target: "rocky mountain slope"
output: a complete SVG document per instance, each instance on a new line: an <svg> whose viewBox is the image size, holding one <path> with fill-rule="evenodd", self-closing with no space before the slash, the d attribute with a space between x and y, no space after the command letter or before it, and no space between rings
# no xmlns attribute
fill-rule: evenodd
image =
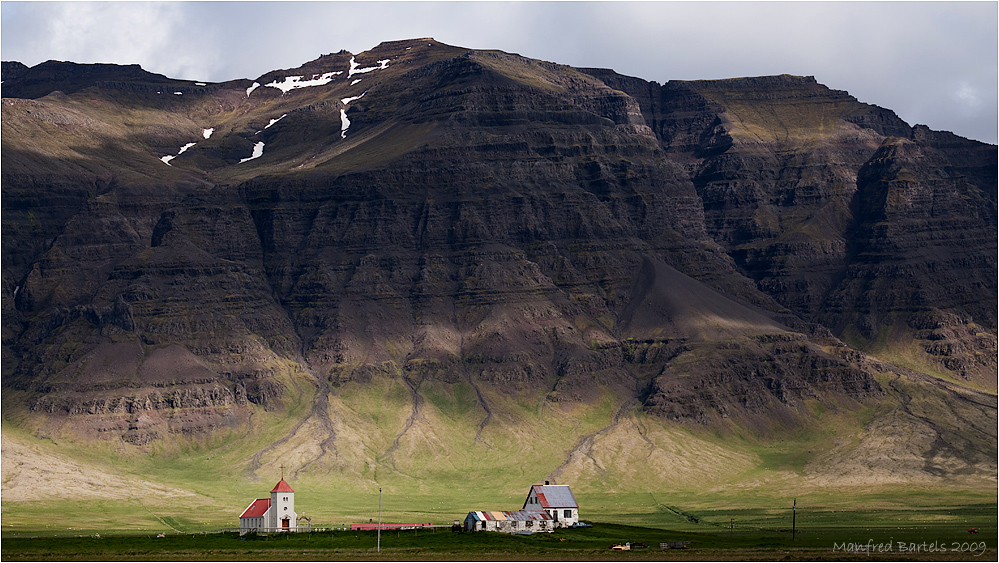
<svg viewBox="0 0 999 563"><path fill-rule="evenodd" d="M911 482L996 478L997 147L906 124L894 114L803 77L783 76L659 84L601 69L579 69L494 51L469 50L421 39L389 42L361 54L340 52L253 79L210 84L174 80L129 67L49 62L31 68L5 61L2 122L4 420L39 435L106 446L123 456L193 443L223 444L240 435L270 435L238 455L238 471L251 478L263 464L286 464L298 475L325 474L348 480L426 480L441 473L465 474L481 462L586 486L641 487L640 467L681 478L722 482L755 466L746 446L819 431L802 474L836 480L853 475ZM888 449L896 464L878 462L871 444Z"/></svg>

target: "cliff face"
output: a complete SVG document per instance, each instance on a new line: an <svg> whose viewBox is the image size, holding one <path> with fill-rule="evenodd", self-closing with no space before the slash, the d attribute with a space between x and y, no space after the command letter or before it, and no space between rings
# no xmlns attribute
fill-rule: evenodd
<svg viewBox="0 0 999 563"><path fill-rule="evenodd" d="M740 271L755 281L758 288L805 319L819 323L852 344L867 349L917 342L927 363L965 379L995 385L994 335L997 304L991 276L997 252L995 222L996 147L906 124L888 110L859 103L845 92L830 90L808 78L781 76L657 85L596 70L589 71L606 82L634 94L669 155L686 162L704 207L707 232L735 261Z"/></svg>
<svg viewBox="0 0 999 563"><path fill-rule="evenodd" d="M401 437L423 426L436 396L463 397L475 438L520 416L508 405L518 402L568 412L612 402L616 421L636 408L666 422L768 435L817 422L817 407L848 410L892 400L877 377L896 369L875 364L849 345L869 351L902 349L912 357L905 367L995 390L996 312L996 147L909 126L890 113L798 76L659 84L613 74L418 40L387 43L363 54L338 53L251 81L199 85L166 80L137 69L27 69L9 65L18 97L3 99L3 381L23 409L137 444L246 426L259 409L284 413L308 387L316 392L306 416L315 423L316 456L350 466L348 421L367 407L349 400L360 389L392 383L403 392L388 402L411 414L383 432L397 437L382 456L397 457ZM54 75L72 87L58 93L41 85Z"/></svg>

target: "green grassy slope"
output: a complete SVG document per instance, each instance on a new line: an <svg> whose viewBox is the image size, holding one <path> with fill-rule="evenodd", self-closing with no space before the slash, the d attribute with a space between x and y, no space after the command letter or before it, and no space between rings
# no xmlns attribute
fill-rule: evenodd
<svg viewBox="0 0 999 563"><path fill-rule="evenodd" d="M608 392L590 409L562 410L536 397L489 396L490 422L477 434L485 414L469 383L424 382L415 394L397 379L383 378L365 386L346 386L330 399L336 427L335 451L307 465L301 461L315 456L317 420L304 405L285 418L261 410L257 435L238 431L210 442L190 440L141 455L108 444L63 441L55 434L45 440L3 424L3 528L5 534L195 532L238 526L238 515L253 498L265 497L285 465L285 477L296 490L296 510L312 517L314 525L336 525L373 518L383 489L383 520L448 523L472 510L519 510L530 485L550 478L573 487L584 519L656 527L723 526L732 518L756 527L775 528L795 497L802 508L821 513L823 525L953 522L970 507L994 503L994 480L969 470L965 477L936 478L912 468L907 445L921 436L919 426L907 424L906 414L947 403L929 387L911 382L893 388L910 399L898 412L819 412L820 425L767 439L676 426L620 403ZM862 512L860 520L841 521L836 514Z"/></svg>

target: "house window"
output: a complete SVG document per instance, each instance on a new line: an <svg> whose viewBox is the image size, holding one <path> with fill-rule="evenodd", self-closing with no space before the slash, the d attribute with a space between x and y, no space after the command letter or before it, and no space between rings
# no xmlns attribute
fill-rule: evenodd
<svg viewBox="0 0 999 563"><path fill-rule="evenodd" d="M286 502L288 501L288 497L283 497L283 501Z"/></svg>
<svg viewBox="0 0 999 563"><path fill-rule="evenodd" d="M565 509L563 514L565 518L571 518L572 516L572 511L568 509Z"/></svg>

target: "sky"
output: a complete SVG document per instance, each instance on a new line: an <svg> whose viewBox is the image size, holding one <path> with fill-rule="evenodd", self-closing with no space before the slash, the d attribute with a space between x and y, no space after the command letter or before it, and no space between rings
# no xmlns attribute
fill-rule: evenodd
<svg viewBox="0 0 999 563"><path fill-rule="evenodd" d="M782 74L808 75L832 89L845 90L861 101L891 109L910 125L919 124L996 144L999 127L999 1L964 2L866 2L766 2L542 1L263 2L230 1L216 2L0 2L0 58L32 66L50 59L86 63L140 64L146 70L180 79L215 81L257 77L275 69L294 68L321 55L346 49L356 55L384 41L430 37L447 44L478 49L495 49L576 67L600 67L657 82Z"/></svg>

